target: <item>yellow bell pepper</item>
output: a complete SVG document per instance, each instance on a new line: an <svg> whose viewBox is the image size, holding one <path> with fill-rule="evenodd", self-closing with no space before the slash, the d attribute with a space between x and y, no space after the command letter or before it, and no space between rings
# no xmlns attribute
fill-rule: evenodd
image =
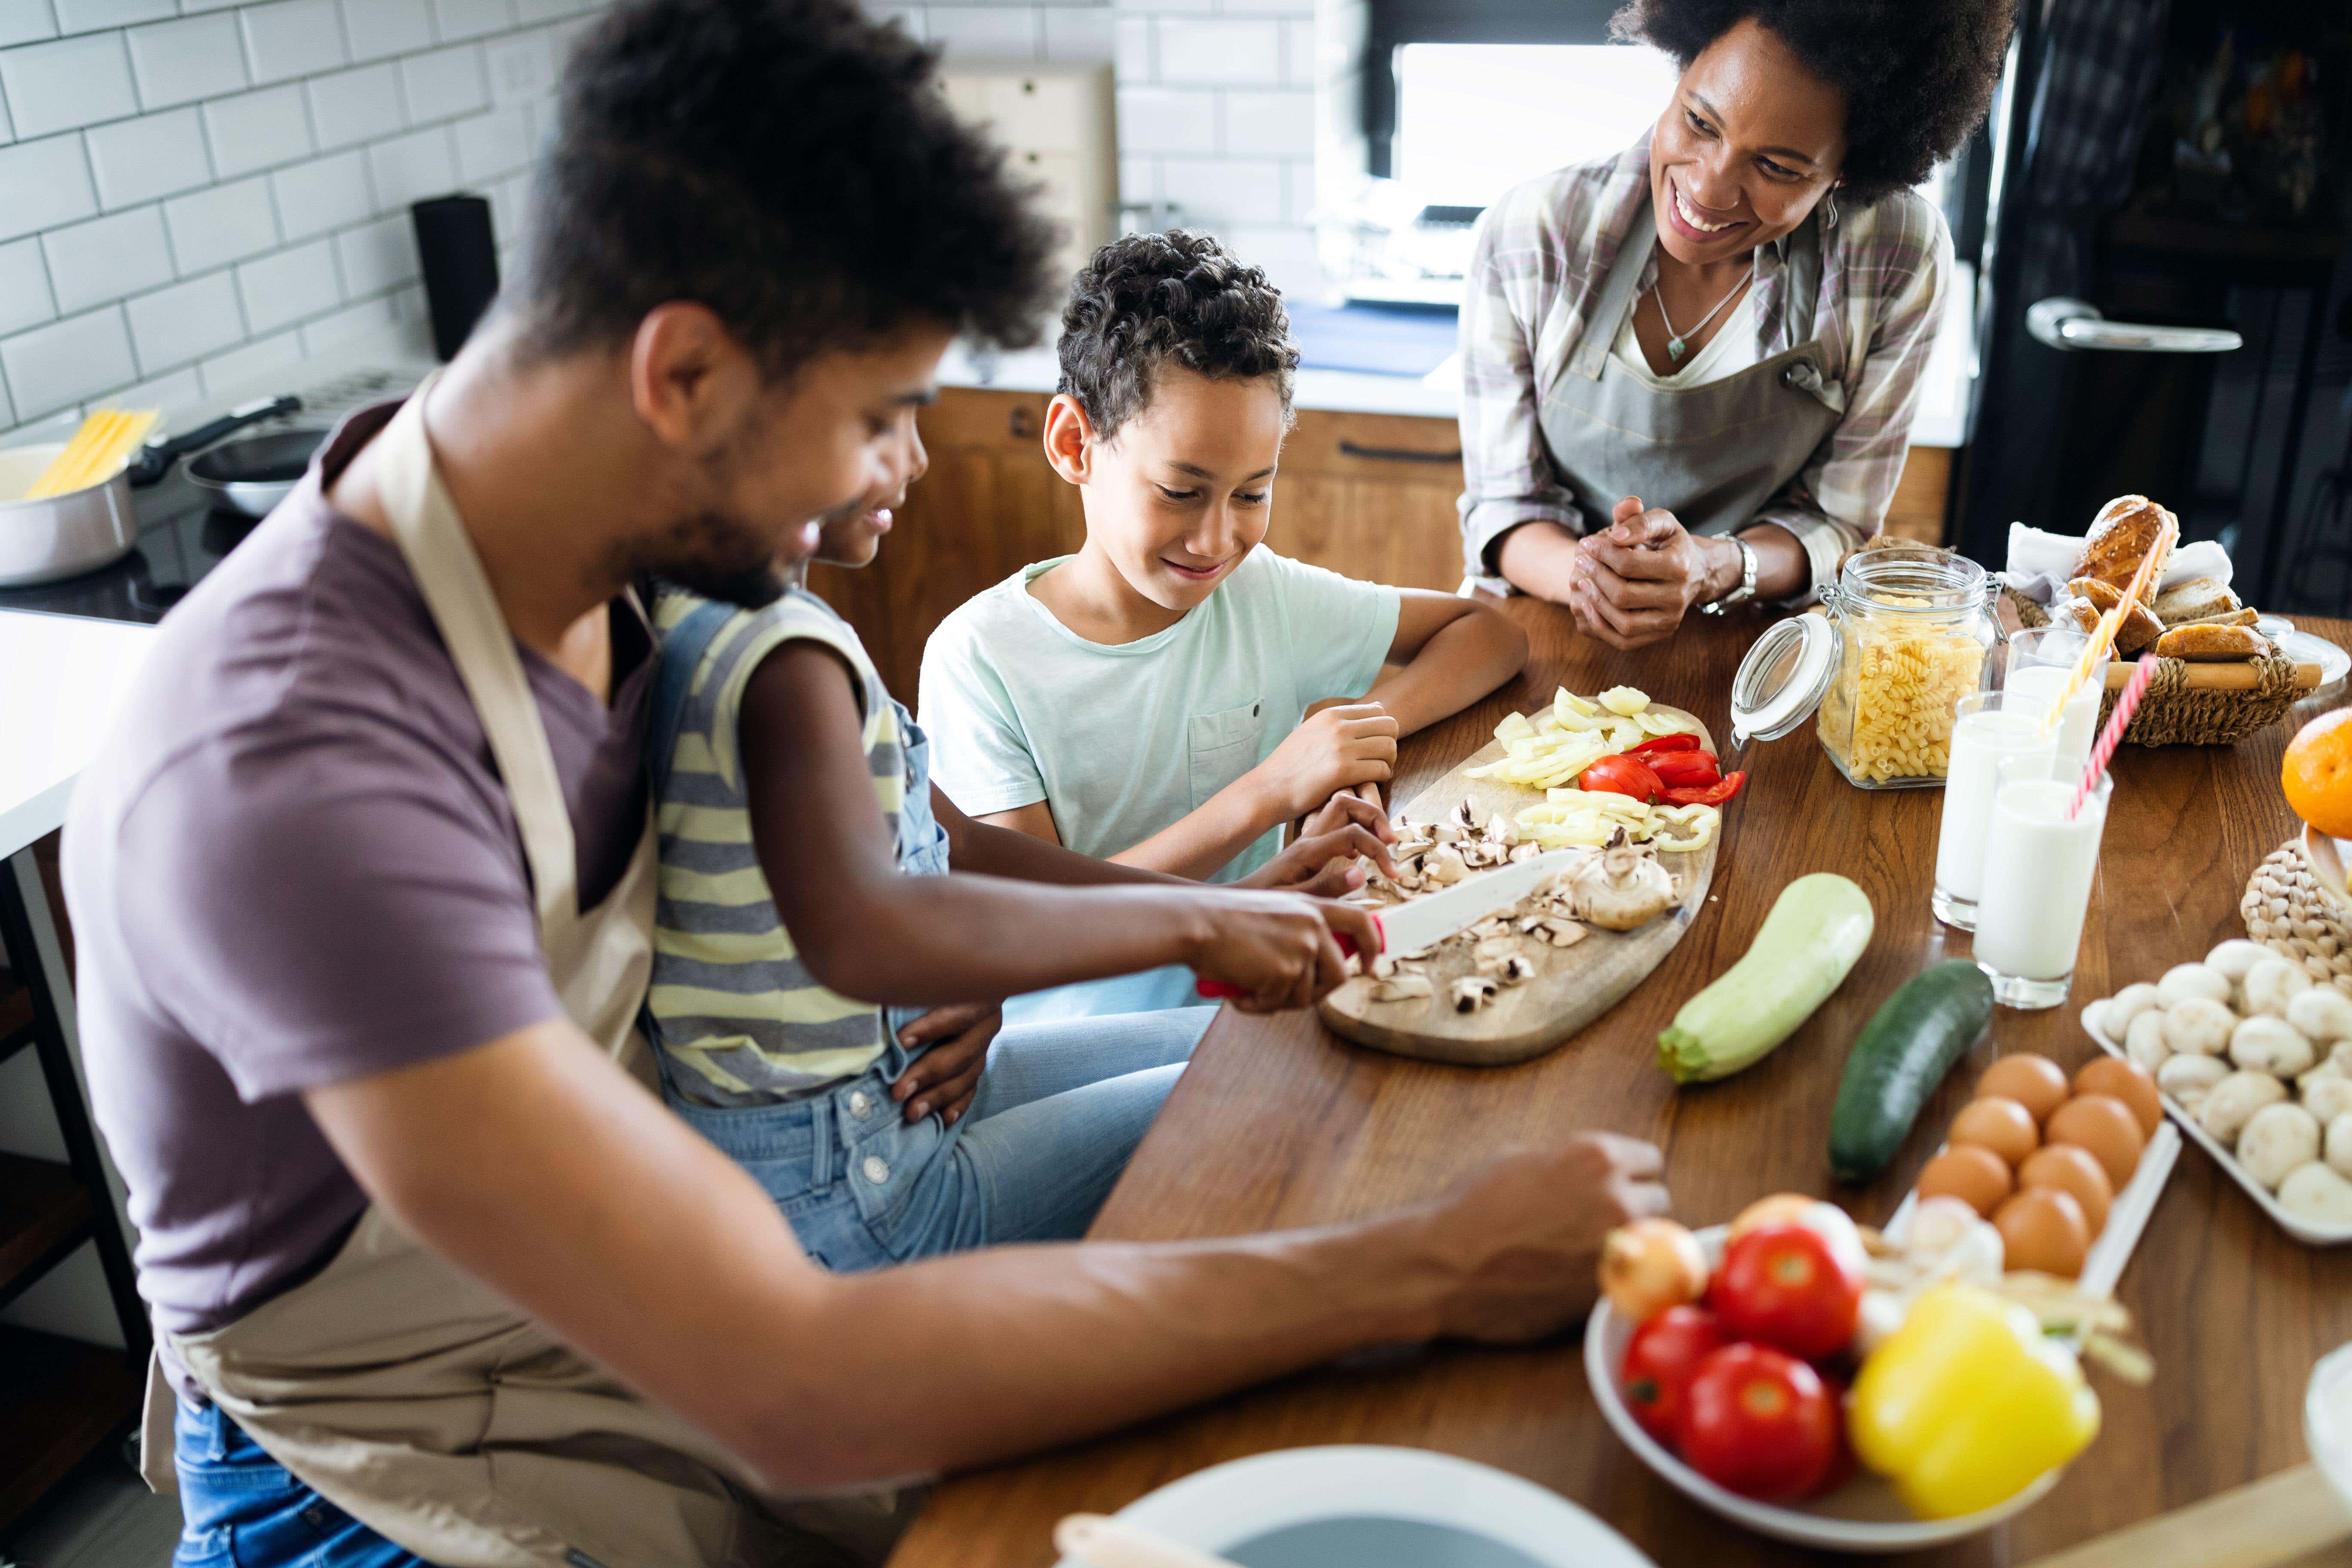
<svg viewBox="0 0 2352 1568"><path fill-rule="evenodd" d="M1849 1436L1860 1462L1891 1479L1906 1505L1923 1518L1952 1518L1995 1506L2078 1455L2097 1433L2101 1409L2072 1352L2044 1338L2031 1312L1977 1287L1956 1283L1937 1287L1917 1298L1901 1327L1867 1358L1853 1388Z"/></svg>

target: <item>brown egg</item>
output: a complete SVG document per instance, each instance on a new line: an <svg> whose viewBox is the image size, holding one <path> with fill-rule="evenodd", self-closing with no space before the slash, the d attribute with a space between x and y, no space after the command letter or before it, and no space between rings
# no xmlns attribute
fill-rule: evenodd
<svg viewBox="0 0 2352 1568"><path fill-rule="evenodd" d="M1990 1097L1971 1101L1953 1119L1948 1136L1950 1143L1977 1145L1990 1150L2014 1169L2041 1143L2034 1117L2029 1108L2011 1099Z"/></svg>
<svg viewBox="0 0 2352 1568"><path fill-rule="evenodd" d="M2133 1062L2122 1058L2103 1056L2084 1067L2074 1079L2074 1092L2078 1095L2105 1095L2119 1100L2132 1110L2140 1126L2144 1139L2153 1137L2164 1116L2158 1086L2149 1072Z"/></svg>
<svg viewBox="0 0 2352 1568"><path fill-rule="evenodd" d="M2137 1166L2146 1141L2137 1116L2126 1102L2105 1094L2090 1094L2073 1097L2053 1115L2047 1128L2048 1142L2071 1144L2084 1149L2101 1164L2115 1189L2120 1193Z"/></svg>
<svg viewBox="0 0 2352 1568"><path fill-rule="evenodd" d="M1979 1079L1975 1092L1978 1098L1998 1097L2011 1100L2024 1105L2039 1125L2068 1098L2067 1081L2063 1071L2051 1059L2034 1053L2022 1053L1998 1059Z"/></svg>
<svg viewBox="0 0 2352 1568"><path fill-rule="evenodd" d="M2012 1174L2008 1164L1990 1150L1979 1146L1957 1144L1931 1159L1921 1172L1916 1189L1921 1200L1938 1195L1952 1195L1969 1204L1980 1216L1990 1217L2013 1189Z"/></svg>
<svg viewBox="0 0 2352 1568"><path fill-rule="evenodd" d="M2052 1143L2033 1152L2019 1169L2017 1179L2021 1190L2044 1189L2062 1190L2073 1196L2082 1209L2090 1237L2095 1238L2102 1231L2113 1200L2114 1189L2102 1165L2087 1151L2072 1144Z"/></svg>
<svg viewBox="0 0 2352 1568"><path fill-rule="evenodd" d="M2082 1209L2069 1192L2053 1188L2033 1188L2019 1192L2003 1204L1992 1219L2002 1238L2007 1269L2032 1269L2069 1279L2078 1278L2089 1246L2089 1230Z"/></svg>

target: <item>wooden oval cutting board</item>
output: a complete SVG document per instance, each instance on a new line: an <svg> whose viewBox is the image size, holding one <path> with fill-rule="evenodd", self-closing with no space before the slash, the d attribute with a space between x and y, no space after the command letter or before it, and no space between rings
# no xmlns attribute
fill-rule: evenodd
<svg viewBox="0 0 2352 1568"><path fill-rule="evenodd" d="M1454 1011L1448 999L1453 984L1475 967L1468 943L1442 948L1426 966L1435 995L1396 1002L1373 1002L1369 978L1353 979L1326 997L1318 1008L1326 1026L1345 1039L1402 1056L1459 1064L1503 1065L1525 1060L1554 1048L1599 1017L1643 980L1674 948L1704 906L1722 837L1719 828L1715 841L1697 852L1660 854L1659 861L1674 877L1680 905L1635 931L1620 933L1591 927L1585 939L1564 950L1528 944L1538 973L1523 984L1503 988L1490 1005L1466 1016ZM1501 758L1506 748L1496 741L1469 758L1401 809L1414 822L1440 821L1466 798L1482 823L1497 813L1511 816L1545 799L1544 792L1496 780L1466 778L1467 771ZM1654 710L1675 719L1678 729L1698 733L1710 752L1717 748L1701 721L1681 710L1658 705Z"/></svg>

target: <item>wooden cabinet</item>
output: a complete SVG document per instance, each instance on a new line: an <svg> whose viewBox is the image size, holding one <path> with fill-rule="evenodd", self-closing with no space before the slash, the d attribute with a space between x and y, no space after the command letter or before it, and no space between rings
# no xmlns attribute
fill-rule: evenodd
<svg viewBox="0 0 2352 1568"><path fill-rule="evenodd" d="M950 388L919 418L931 468L910 491L875 565L859 571L813 567L809 584L856 626L894 695L914 704L923 644L943 618L965 600L1032 562L1076 551L1085 541L1080 493L1051 472L1040 447L1046 395ZM1462 487L1457 430L1452 419L1307 412L1286 442L1267 543L1280 552L1368 580L1451 591L1461 576L1455 500Z"/></svg>

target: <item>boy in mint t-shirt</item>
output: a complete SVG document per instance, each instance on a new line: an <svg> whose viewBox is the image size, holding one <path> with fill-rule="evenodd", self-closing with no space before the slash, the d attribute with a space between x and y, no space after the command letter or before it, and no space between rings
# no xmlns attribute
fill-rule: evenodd
<svg viewBox="0 0 2352 1568"><path fill-rule="evenodd" d="M1278 291L1206 236L1177 232L1126 237L1101 249L1078 277L1063 321L1060 388L1047 413L1043 443L1055 471L1081 489L1088 538L1079 553L1030 565L958 608L931 637L923 659L919 718L935 741L935 777L962 812L1104 859L1217 882L1241 879L1274 855L1281 824L1313 815L1321 827L1352 819L1386 833L1380 808L1350 792L1389 779L1399 739L1484 697L1523 667L1526 640L1510 621L1485 601L1369 584L1289 560L1265 548L1297 359ZM1181 1005L1192 997L1189 973L1160 971L1020 999L1008 1017L1123 1012Z"/></svg>

